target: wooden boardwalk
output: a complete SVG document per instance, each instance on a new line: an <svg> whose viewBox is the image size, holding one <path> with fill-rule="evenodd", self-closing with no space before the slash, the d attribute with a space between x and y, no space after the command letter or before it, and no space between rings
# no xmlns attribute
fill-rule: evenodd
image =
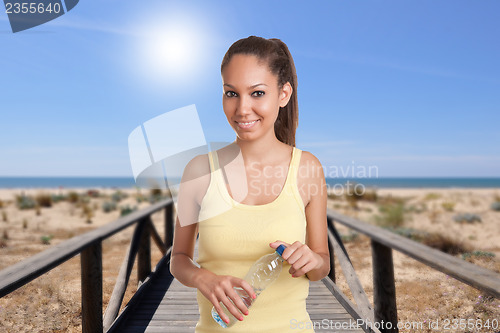
<svg viewBox="0 0 500 333"><path fill-rule="evenodd" d="M170 274L167 265L163 264L157 270L153 278L144 285L124 312L117 320L110 331L128 333L151 332L158 332L193 333L199 317L198 306L196 299L196 289L184 286ZM338 330L331 324L322 324L325 319L340 323L345 322L347 327L349 320L355 321L347 312L327 288L322 281L311 281L310 285L309 296L307 300L307 309L310 315L311 321L316 323L315 332L349 332L362 333L363 329Z"/></svg>
<svg viewBox="0 0 500 333"><path fill-rule="evenodd" d="M168 268L173 241L175 214L173 198L169 198L153 204L145 209L131 213L97 229L72 238L0 271L0 299L77 255L81 257L81 285L82 333L107 332L193 332L199 317L195 289L183 286L169 274ZM388 329L383 332L396 331L397 317L394 270L392 255L394 249L493 297L500 298L500 274L431 248L399 235L353 218L328 210L327 214L329 247L331 270L328 277L319 282L311 282L307 308L316 332L362 332L361 329L341 330L342 323L356 323L353 318L367 318L372 323L391 323L393 330ZM337 222L370 238L373 270L373 306L368 298L358 278L336 228ZM135 229L119 272L110 300L103 317L103 260L102 242L133 225ZM137 257L137 279L144 282L121 314L117 317ZM334 259L338 260L356 305L335 285L336 276ZM151 275L151 239L164 255ZM164 212L165 239L161 238L151 216L160 211ZM375 327L363 327L363 332L380 333ZM195 259L198 252L195 247Z"/></svg>

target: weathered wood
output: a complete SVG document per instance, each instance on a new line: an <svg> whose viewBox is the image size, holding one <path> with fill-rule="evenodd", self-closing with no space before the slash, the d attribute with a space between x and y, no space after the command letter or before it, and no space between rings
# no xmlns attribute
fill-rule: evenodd
<svg viewBox="0 0 500 333"><path fill-rule="evenodd" d="M197 292L195 288L188 288L173 278L168 270L170 266L163 260L157 266L157 270L153 273L150 280L144 283L114 324L108 333L117 332L123 333L136 332L173 332L177 333L188 332L192 333L199 318L198 304L196 300ZM323 328L326 322L332 322L338 324L343 323L347 325L355 321L332 295L321 281L310 282L309 296L306 301L307 310L317 332L362 333L363 329L346 330L338 329L332 330ZM195 259L196 257L197 247L195 247Z"/></svg>
<svg viewBox="0 0 500 333"><path fill-rule="evenodd" d="M137 268L138 280L139 282L143 282L147 278L151 272L151 251L150 228L146 227L150 223L152 223L150 215L140 221L139 220L139 224L146 224L141 235L139 246L138 255L138 270Z"/></svg>
<svg viewBox="0 0 500 333"><path fill-rule="evenodd" d="M130 276L139 247L139 243L146 223L139 223L136 227L130 244L127 250L127 253L121 267L109 302L105 312L103 324L106 331L109 328L117 316L123 300L128 284Z"/></svg>
<svg viewBox="0 0 500 333"><path fill-rule="evenodd" d="M349 299L340 289L334 282L327 277L321 280L324 284L332 294L339 302L346 311L352 316L355 321L359 321L360 324L364 320L366 324L366 319L362 317L361 312L357 306L352 303ZM380 333L380 331L375 327L367 325L362 325L363 330L366 332Z"/></svg>
<svg viewBox="0 0 500 333"><path fill-rule="evenodd" d="M328 209L327 215L337 222L342 224L367 236L381 244L398 251L435 269L451 276L475 288L485 292L497 298L500 298L500 274L495 272L470 263L466 261L434 249L389 231L381 228L338 213Z"/></svg>
<svg viewBox="0 0 500 333"><path fill-rule="evenodd" d="M330 278L334 283L336 282L335 271L335 253L333 244L329 238L328 240L328 244L330 260L330 271L328 275ZM327 217L327 221L329 229L331 227L335 228L333 222L332 218Z"/></svg>
<svg viewBox="0 0 500 333"><path fill-rule="evenodd" d="M148 222L148 226L150 230L151 236L157 246L163 255L165 255L167 250L167 249L163 241L157 231L154 224L153 224L151 220L149 224Z"/></svg>
<svg viewBox="0 0 500 333"><path fill-rule="evenodd" d="M165 246L168 250L173 244L174 226L175 226L174 215L174 205L173 201L165 207Z"/></svg>
<svg viewBox="0 0 500 333"><path fill-rule="evenodd" d="M107 332L109 333L113 332L124 333L124 326L126 323L127 318L139 308L143 308L144 301L154 302L156 305L158 301L148 297L147 292L150 287L156 284L160 288L164 289L164 291L168 290L174 278L169 271L171 252L172 248L169 249L166 254L156 266L155 271L151 276L151 278L146 279L134 295L120 315L116 319ZM144 333L144 326L142 329Z"/></svg>
<svg viewBox="0 0 500 333"><path fill-rule="evenodd" d="M135 223L144 216L148 216L153 213L163 208L173 200L171 199L166 199L142 210L131 213L111 223L81 235L72 238L54 246L42 252L0 271L0 297L4 296L54 268L75 256L88 246L97 240L105 239L117 233Z"/></svg>
<svg viewBox="0 0 500 333"><path fill-rule="evenodd" d="M336 252L341 267L352 294L360 312L361 318L374 322L373 309L364 290L350 261L344 247L344 249L342 249L337 240L332 234L331 230L328 230L328 237L330 241L333 245Z"/></svg>
<svg viewBox="0 0 500 333"><path fill-rule="evenodd" d="M392 249L381 244L371 239L373 268L374 304L374 308L375 321L379 323L383 322L392 324L388 329L386 324L384 329L380 329L383 333L398 332L397 323L396 287L395 289L394 270L392 253Z"/></svg>
<svg viewBox="0 0 500 333"><path fill-rule="evenodd" d="M89 246L81 252L81 285L82 307L82 332L84 333L103 332L102 302L102 246L100 241Z"/></svg>

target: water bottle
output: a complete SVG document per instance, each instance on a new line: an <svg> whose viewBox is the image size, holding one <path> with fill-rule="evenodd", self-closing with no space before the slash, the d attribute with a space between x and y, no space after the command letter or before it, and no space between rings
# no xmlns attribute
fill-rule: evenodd
<svg viewBox="0 0 500 333"><path fill-rule="evenodd" d="M243 279L251 285L255 292L257 297L259 296L262 291L277 279L282 269L284 259L281 256L286 247L284 245L280 245L274 253L263 256L254 263L246 275ZM219 315L214 307L212 308L211 313L213 318L218 324L224 328L232 327L238 320L230 313L222 302L220 302L222 309L229 318L229 323L226 323ZM234 287L236 293L240 296L247 308L249 308L255 300L248 295L244 289L238 287Z"/></svg>

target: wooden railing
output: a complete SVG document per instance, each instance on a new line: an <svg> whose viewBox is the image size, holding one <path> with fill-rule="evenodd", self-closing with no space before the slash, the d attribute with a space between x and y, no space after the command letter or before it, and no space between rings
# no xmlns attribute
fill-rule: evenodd
<svg viewBox="0 0 500 333"><path fill-rule="evenodd" d="M83 333L98 332L104 332L110 327L117 316L122 303L135 260L136 254L138 258L138 281L143 282L151 273L151 237L162 253L166 254L173 242L174 214L174 206L172 198L153 204L147 208L129 214L109 224L84 234L72 238L36 255L0 271L0 298L8 294L79 254L81 258L82 329ZM103 318L102 309L103 302L102 245L102 241L132 225L136 225L133 236L117 278L116 283ZM165 234L165 241L162 240L152 222L151 215L164 208Z"/></svg>
<svg viewBox="0 0 500 333"><path fill-rule="evenodd" d="M105 332L114 322L121 306L135 260L138 255L138 281L144 281L151 274L151 237L163 254L170 255L173 240L174 218L174 207L172 199L166 199L140 211L134 212L100 228L70 239L17 264L0 271L0 298L8 294L65 262L76 255L81 254L82 329L84 333L91 332ZM323 282L354 319L368 320L372 323L391 322L394 329L380 331L387 332L397 332L397 312L392 249L396 250L429 266L495 297L500 298L500 274L477 266L460 259L438 251L389 231L337 213L329 210L327 214L331 269L328 277ZM372 307L355 272L346 250L335 227L336 222L370 237L372 247L374 306ZM102 241L133 225L137 225L134 232L104 316L102 312ZM336 283L334 257L338 259L356 304L352 303L338 287ZM161 239L151 220L151 214L163 209L165 213L165 241ZM365 326L365 332L379 332L378 329Z"/></svg>
<svg viewBox="0 0 500 333"><path fill-rule="evenodd" d="M325 284L344 307L356 319L369 320L373 323L390 322L393 329L381 329L382 332L398 332L397 325L397 316L396 295L392 249L399 251L404 254L475 288L500 299L500 274L478 266L458 258L434 249L379 227L371 225L356 219L328 210L327 214L331 268L328 279L324 279ZM352 264L335 227L336 222L367 236L371 239L373 279L373 290L374 306L373 310L354 270ZM353 305L335 284L334 253L338 260L357 305Z"/></svg>

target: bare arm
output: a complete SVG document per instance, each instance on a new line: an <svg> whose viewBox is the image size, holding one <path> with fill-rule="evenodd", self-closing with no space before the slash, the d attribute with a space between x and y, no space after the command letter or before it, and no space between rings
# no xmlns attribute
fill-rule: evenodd
<svg viewBox="0 0 500 333"><path fill-rule="evenodd" d="M330 272L330 258L328 248L326 209L326 184L322 168L317 158L308 152L303 152L300 167L307 169L299 171L300 179L298 179L299 190L305 205L305 213L307 222L306 233L306 240L305 245L298 241L292 244L288 244L279 240L269 244L273 248L277 248L281 243L288 247L283 252L283 258L291 265L289 272L294 277L299 277L305 274L310 280L315 281L322 279Z"/></svg>
<svg viewBox="0 0 500 333"><path fill-rule="evenodd" d="M182 178L177 205L177 216L174 234L174 239L170 265L171 274L180 282L189 287L197 288L214 306L219 315L228 323L229 319L223 311L220 302L237 318L243 319L241 313L248 315L248 309L236 292L233 287L241 287L251 296L256 297L253 288L244 280L233 276L223 275L218 275L206 269L196 266L193 260L195 243L198 232L198 220L201 202L210 182L210 174L206 155L196 157L187 165ZM234 304L230 301L228 297L232 299Z"/></svg>
<svg viewBox="0 0 500 333"><path fill-rule="evenodd" d="M170 269L173 276L181 283L189 287L198 288L198 281L200 277L211 272L195 266L193 259L195 243L198 232L198 218L201 200L200 193L205 194L209 181L208 159L202 156L197 156L189 162L184 171L179 189L179 194L177 204L177 214L170 265Z"/></svg>

